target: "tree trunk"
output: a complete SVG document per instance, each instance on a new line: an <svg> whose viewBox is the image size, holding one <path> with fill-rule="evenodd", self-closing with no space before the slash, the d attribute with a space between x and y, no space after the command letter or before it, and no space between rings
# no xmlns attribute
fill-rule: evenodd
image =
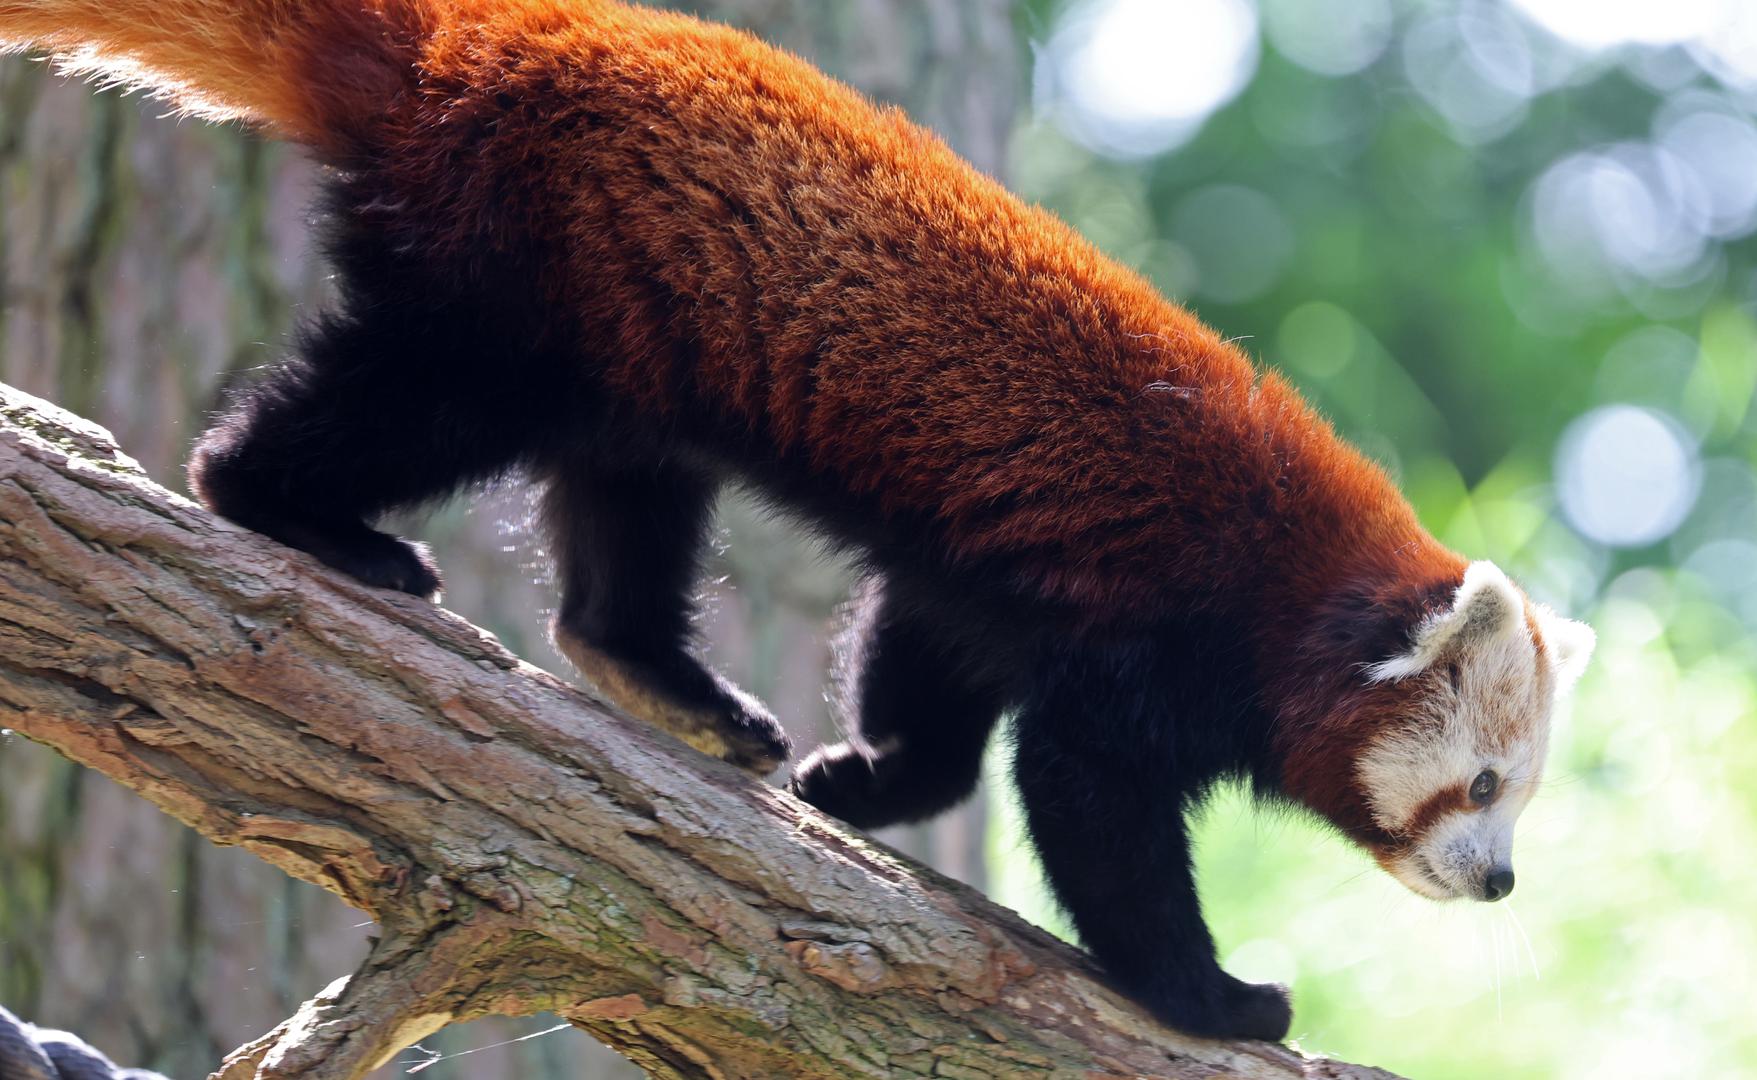
<svg viewBox="0 0 1757 1080"><path fill-rule="evenodd" d="M185 451L224 382L279 355L295 312L323 300L322 268L311 255L308 219L316 171L295 152L236 130L166 118L165 107L56 78L40 63L0 57L0 378L105 423L154 478L180 491ZM0 999L32 1018L77 1029L119 1059L185 1077L205 1068L219 1051L259 1031L364 955L367 926L331 897L147 813L106 780L21 741L0 736ZM754 29L931 124L982 167L1000 172L1020 71L1008 0L730 0L679 6ZM735 497L722 508L727 550L710 565L705 643L714 662L771 701L804 747L831 733L821 694L833 610L847 591L847 568L814 559L804 538ZM567 671L542 636L553 598L529 532L527 495L510 484L421 525L448 573L448 601L540 666ZM568 1034L487 1049L423 1077L612 1079L635 1071ZM900 831L894 841L962 880L983 884L984 801L980 798L936 826ZM440 1053L488 1047L544 1026L490 1021L425 1043Z"/></svg>
<svg viewBox="0 0 1757 1080"><path fill-rule="evenodd" d="M241 846L289 874L327 889L378 921L382 933L357 974L328 988L277 1029L230 1056L215 1080L353 1080L454 1019L556 1011L659 1077L689 1080L975 1077L1112 1080L1134 1077L1385 1077L1384 1072L1305 1058L1274 1044L1206 1042L1162 1029L1101 983L1083 956L962 886L852 833L796 800L605 707L514 657L480 629L415 598L365 587L152 485L97 427L0 385L0 723L128 786L215 842Z"/></svg>
<svg viewBox="0 0 1757 1080"><path fill-rule="evenodd" d="M10 56L0 60L0 377L78 408L112 427L155 477L180 485L180 462L224 372L268 361L285 330L292 304L318 293L318 269L304 258L310 171L291 152L227 129L162 119L163 108L52 77L46 66ZM128 791L13 736L0 743L0 999L27 1015L78 1030L125 1060L187 1077L357 961L367 947L360 917L320 892L146 812Z"/></svg>

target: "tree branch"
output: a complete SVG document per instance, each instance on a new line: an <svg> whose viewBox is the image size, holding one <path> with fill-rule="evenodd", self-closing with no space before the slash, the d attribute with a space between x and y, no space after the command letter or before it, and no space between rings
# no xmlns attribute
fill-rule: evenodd
<svg viewBox="0 0 1757 1080"><path fill-rule="evenodd" d="M860 1077L1386 1077L1381 1071L1304 1058L1277 1046L1192 1040L1161 1028L1103 985L1081 955L967 889L913 864L776 791L629 719L510 655L489 635L438 607L359 585L152 484L99 427L0 385L0 723L126 785L216 843L242 845L290 874L333 891L380 922L381 937L359 973L326 989L283 1025L228 1057L217 1078L355 1078L446 1023L484 1015L556 1011L661 1078Z"/></svg>

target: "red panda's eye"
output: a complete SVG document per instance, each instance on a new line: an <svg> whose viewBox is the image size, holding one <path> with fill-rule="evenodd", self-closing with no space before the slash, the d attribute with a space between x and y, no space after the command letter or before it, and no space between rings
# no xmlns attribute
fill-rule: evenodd
<svg viewBox="0 0 1757 1080"><path fill-rule="evenodd" d="M1484 770L1475 779L1469 788L1469 796L1476 803L1480 805L1488 803L1494 796L1498 788L1498 778L1492 770Z"/></svg>

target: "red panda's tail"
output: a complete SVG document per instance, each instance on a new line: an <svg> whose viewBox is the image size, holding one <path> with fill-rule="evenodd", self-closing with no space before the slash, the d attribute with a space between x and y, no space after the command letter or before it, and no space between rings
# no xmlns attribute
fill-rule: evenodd
<svg viewBox="0 0 1757 1080"><path fill-rule="evenodd" d="M357 130L413 84L416 50L424 32L429 0L0 0L0 53L35 47L52 54L67 68L160 93L192 113L220 119L247 119L267 124L279 134L331 151L345 151Z"/></svg>

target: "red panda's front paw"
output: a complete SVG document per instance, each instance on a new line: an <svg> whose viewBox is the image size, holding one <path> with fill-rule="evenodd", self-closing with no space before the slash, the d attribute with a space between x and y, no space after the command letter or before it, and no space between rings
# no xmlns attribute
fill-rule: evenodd
<svg viewBox="0 0 1757 1080"><path fill-rule="evenodd" d="M268 535L315 557L322 562L369 586L408 593L429 600L439 600L443 582L427 547L362 526L318 528L295 522L279 522L274 527L261 529Z"/></svg>
<svg viewBox="0 0 1757 1080"><path fill-rule="evenodd" d="M1162 1022L1187 1033L1217 1039L1257 1039L1274 1042L1285 1040L1291 1025L1292 1011L1288 988L1278 984L1251 984L1218 971L1216 979L1199 988L1153 994L1144 1001Z"/></svg>
<svg viewBox="0 0 1757 1080"><path fill-rule="evenodd" d="M437 601L442 591L442 581L430 553L425 545L417 544L371 530L367 530L351 543L326 549L318 548L311 552L328 564L373 587L390 589Z"/></svg>
<svg viewBox="0 0 1757 1080"><path fill-rule="evenodd" d="M1255 984L1234 980L1234 986L1229 992L1226 1008L1231 1019L1235 1037L1280 1042L1286 1038L1291 1027L1292 1011L1290 991L1286 986L1279 984Z"/></svg>

